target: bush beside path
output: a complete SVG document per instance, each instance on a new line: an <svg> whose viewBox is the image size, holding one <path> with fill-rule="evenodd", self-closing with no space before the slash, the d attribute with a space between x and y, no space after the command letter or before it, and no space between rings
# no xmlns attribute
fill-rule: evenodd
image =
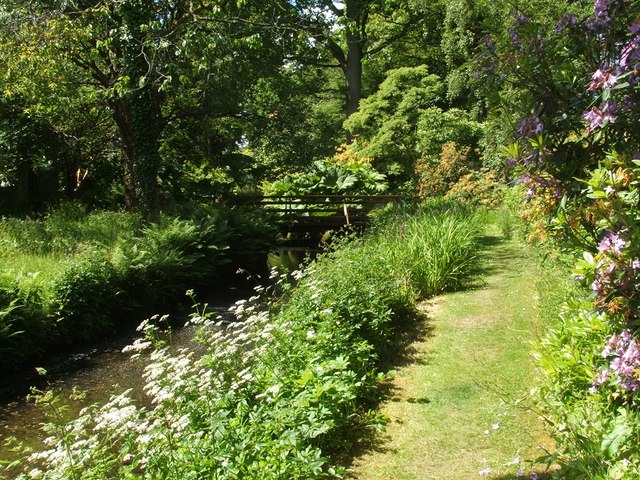
<svg viewBox="0 0 640 480"><path fill-rule="evenodd" d="M536 267L522 246L513 241L505 242L491 237L485 255L486 274L481 285L465 291L443 295L420 305L428 315L422 338L417 339L410 348L413 360L400 369L391 384L392 394L382 409L389 419L386 431L375 445L355 460L352 478L367 480L431 480L483 478L499 479L522 478L545 478L543 465L532 461L545 456L553 446L552 440L545 435L542 420L532 411L529 396L536 384L530 343L537 338L542 327L538 318L535 283Z"/></svg>

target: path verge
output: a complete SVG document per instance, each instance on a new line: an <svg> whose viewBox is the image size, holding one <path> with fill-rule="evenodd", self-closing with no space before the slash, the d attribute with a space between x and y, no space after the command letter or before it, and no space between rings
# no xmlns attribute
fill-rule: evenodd
<svg viewBox="0 0 640 480"><path fill-rule="evenodd" d="M533 362L530 355L531 343L539 333L534 277L536 272L535 263L527 257L523 248L515 242L504 242L489 237L485 257L486 274L481 285L469 290L440 296L420 305L427 313L428 333L414 342L409 349L413 354L413 361L399 369L391 385L392 394L382 407L389 420L387 429L373 447L354 461L352 478L363 480L461 480L474 478L509 479L535 471L530 461L543 455L554 444L544 433L542 421L526 407L530 390L535 387Z"/></svg>

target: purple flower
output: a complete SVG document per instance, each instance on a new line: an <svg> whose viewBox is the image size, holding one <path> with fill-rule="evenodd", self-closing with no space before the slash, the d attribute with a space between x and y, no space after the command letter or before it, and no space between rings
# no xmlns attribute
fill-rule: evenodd
<svg viewBox="0 0 640 480"><path fill-rule="evenodd" d="M628 65L633 63L640 58L640 55L638 51L638 48L640 44L640 35L636 35L633 39L631 39L627 45L625 45L621 52L620 63L621 67L627 67Z"/></svg>
<svg viewBox="0 0 640 480"><path fill-rule="evenodd" d="M604 119L605 120L609 122L614 122L616 117L615 116L616 111L617 113L618 107L615 101L610 101L605 104L605 105L603 109Z"/></svg>
<svg viewBox="0 0 640 480"><path fill-rule="evenodd" d="M530 23L530 19L524 15L520 14L516 19L516 23L519 25L524 25Z"/></svg>
<svg viewBox="0 0 640 480"><path fill-rule="evenodd" d="M485 45L490 52L495 52L495 45L492 38L489 34L486 34L483 39L485 44Z"/></svg>
<svg viewBox="0 0 640 480"><path fill-rule="evenodd" d="M616 103L612 101L608 101L602 108L594 107L583 115L583 117L589 124L587 128L587 133L602 125L605 121L610 122L614 122L616 118L614 115L618 108Z"/></svg>
<svg viewBox="0 0 640 480"><path fill-rule="evenodd" d="M554 30L554 33L558 34L562 32L566 26L568 26L572 27L576 25L577 21L574 15L570 13L566 13L563 17L557 24Z"/></svg>
<svg viewBox="0 0 640 480"><path fill-rule="evenodd" d="M622 248L624 248L626 244L626 241L616 234L612 232L607 232L604 238L599 242L598 247L598 252L610 252L615 254L619 254Z"/></svg>
<svg viewBox="0 0 640 480"><path fill-rule="evenodd" d="M591 287L594 292L598 294L601 294L604 289L601 279L597 278L592 282L592 283Z"/></svg>
<svg viewBox="0 0 640 480"><path fill-rule="evenodd" d="M601 110L597 107L593 107L593 108L584 114L583 117L589 124L587 128L587 133L600 126L603 122L603 114Z"/></svg>
<svg viewBox="0 0 640 480"><path fill-rule="evenodd" d="M609 89L616 85L618 76L622 72L618 69L615 70L608 66L603 66L602 68L597 70L592 76L592 81L587 89L592 91L598 89L598 88Z"/></svg>
<svg viewBox="0 0 640 480"><path fill-rule="evenodd" d="M517 49L522 49L522 45L519 40L519 36L515 29L511 28L509 30L509 35L512 46Z"/></svg>
<svg viewBox="0 0 640 480"><path fill-rule="evenodd" d="M632 261L632 268L635 270L640 270L640 260L636 259Z"/></svg>
<svg viewBox="0 0 640 480"><path fill-rule="evenodd" d="M517 132L523 137L532 137L539 134L543 132L544 128L544 125L540 119L536 116L532 117L526 117L519 122L516 127Z"/></svg>
<svg viewBox="0 0 640 480"><path fill-rule="evenodd" d="M596 26L600 26L601 27L605 26L609 23L611 19L608 14L608 0L594 0L595 14L595 22Z"/></svg>
<svg viewBox="0 0 640 480"><path fill-rule="evenodd" d="M640 19L638 18L636 18L632 23L630 27L630 31L631 35L634 35L640 32Z"/></svg>
<svg viewBox="0 0 640 480"><path fill-rule="evenodd" d="M618 335L614 334L610 338L602 353L603 358L613 358L610 362L609 368L605 368L597 373L592 385L591 391L597 390L597 388L612 378L622 389L628 392L637 392L640 388L640 383L637 378L636 373L640 367L640 351L636 339L628 329L622 332Z"/></svg>

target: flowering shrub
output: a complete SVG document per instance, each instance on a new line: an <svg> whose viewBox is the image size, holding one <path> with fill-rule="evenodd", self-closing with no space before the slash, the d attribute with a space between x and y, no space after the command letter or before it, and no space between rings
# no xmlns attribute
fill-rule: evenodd
<svg viewBox="0 0 640 480"><path fill-rule="evenodd" d="M630 393L637 392L640 387L640 384L637 373L640 367L640 351L637 344L637 339L633 337L631 331L627 329L619 334L615 334L611 336L602 352L602 356L610 362L608 367L601 369L596 375L591 391L594 392L601 386L610 380L617 384L623 390Z"/></svg>
<svg viewBox="0 0 640 480"><path fill-rule="evenodd" d="M490 75L508 75L527 104L515 129L519 141L508 149L510 161L526 187L532 203L552 222L552 229L576 251L584 252L573 274L591 289L592 301L589 305L575 304L564 314L559 327L547 335L540 362L549 375L545 403L563 450L570 457L562 478L638 478L639 451L637 441L640 430L637 393L638 369L637 332L640 302L640 219L637 214L640 136L637 124L640 95L638 66L640 59L640 28L637 2L624 0L595 0L591 2L572 2L571 11L559 16L555 25L535 15L516 14L507 37L492 39L483 60Z"/></svg>

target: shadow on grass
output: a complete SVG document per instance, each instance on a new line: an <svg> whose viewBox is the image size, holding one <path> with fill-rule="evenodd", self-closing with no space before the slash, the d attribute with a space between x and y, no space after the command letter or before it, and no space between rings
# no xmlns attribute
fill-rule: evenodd
<svg viewBox="0 0 640 480"><path fill-rule="evenodd" d="M380 363L380 371L384 372L410 365L426 365L430 363L429 353L418 350L418 344L427 340L433 336L433 328L426 313L416 311L407 317L395 340L393 348L387 351ZM480 241L479 258L478 267L471 273L469 281L455 291L471 291L487 288L488 283L484 278L499 274L507 279L521 274L517 271L513 273L503 271L507 266L522 257L513 244L500 236L483 236ZM371 423L370 426L360 426L345 443L345 447L333 453L332 458L338 464L351 469L357 459L368 453L396 453L390 442L391 438L386 434L378 432ZM401 387L390 377L381 382L374 397L364 408L374 412L378 410L382 402L400 400ZM537 478L541 480L551 480L551 475L540 470L527 470L525 477L518 477L516 473L498 476L492 475L485 477L494 480L510 480L520 478ZM430 404L431 400L425 397L402 399L412 404ZM491 261L486 260L488 250L491 250ZM538 476L530 477L532 472ZM351 474L346 478L355 478Z"/></svg>
<svg viewBox="0 0 640 480"><path fill-rule="evenodd" d="M478 255L479 259L478 265L472 271L467 282L454 291L472 291L486 288L487 284L486 278L500 273L507 279L515 277L519 273L504 273L504 266L520 259L520 254L513 248L511 243L502 236L490 235L486 235L480 238ZM492 260L489 262L484 254L490 249L493 250L491 256Z"/></svg>
<svg viewBox="0 0 640 480"><path fill-rule="evenodd" d="M416 348L415 343L424 341L433 336L433 328L430 324L426 314L416 309L407 315L391 346L380 359L379 372L389 372L413 364L426 364L429 360L424 358L424 354ZM352 435L348 438L344 448L332 453L332 458L338 464L349 468L353 466L354 460L369 452L388 453L394 450L388 446L388 438L379 432L370 421L368 425L363 425L352 431ZM390 375L380 382L374 395L364 406L364 411L377 412L383 401L397 399L400 389L394 382L394 377ZM427 398L412 398L407 400L411 403L427 404L431 401ZM373 419L380 421L381 417L374 415Z"/></svg>

